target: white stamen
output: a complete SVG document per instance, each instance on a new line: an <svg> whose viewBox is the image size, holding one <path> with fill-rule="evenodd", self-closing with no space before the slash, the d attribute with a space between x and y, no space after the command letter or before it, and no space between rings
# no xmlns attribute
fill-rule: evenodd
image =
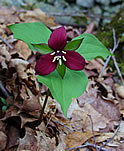
<svg viewBox="0 0 124 151"><path fill-rule="evenodd" d="M63 60L59 59L59 64L62 65L62 61Z"/></svg>
<svg viewBox="0 0 124 151"><path fill-rule="evenodd" d="M54 52L49 55L54 55L56 53Z"/></svg>
<svg viewBox="0 0 124 151"><path fill-rule="evenodd" d="M57 56L57 60L61 59L61 56Z"/></svg>
<svg viewBox="0 0 124 151"><path fill-rule="evenodd" d="M57 58L57 56L55 56L52 62L55 62Z"/></svg>
<svg viewBox="0 0 124 151"><path fill-rule="evenodd" d="M64 51L61 52L64 54L66 54L66 52Z"/></svg>
<svg viewBox="0 0 124 151"><path fill-rule="evenodd" d="M63 55L62 57L65 62L66 60L66 59Z"/></svg>
<svg viewBox="0 0 124 151"><path fill-rule="evenodd" d="M60 51L57 51L58 54Z"/></svg>
<svg viewBox="0 0 124 151"><path fill-rule="evenodd" d="M56 56L54 57L52 62L55 62L56 60L59 61L59 64L62 65L62 60L65 61L66 61L66 58L63 56Z"/></svg>

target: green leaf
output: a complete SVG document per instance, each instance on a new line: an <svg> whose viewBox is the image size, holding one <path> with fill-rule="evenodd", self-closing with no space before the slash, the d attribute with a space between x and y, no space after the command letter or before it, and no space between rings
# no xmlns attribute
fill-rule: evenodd
<svg viewBox="0 0 124 151"><path fill-rule="evenodd" d="M62 65L60 65L58 64L56 69L59 74L61 76L62 80L64 76L66 71L66 68L63 62Z"/></svg>
<svg viewBox="0 0 124 151"><path fill-rule="evenodd" d="M39 22L34 22L36 23L22 23L9 25L8 27L14 34L14 38L17 39L24 41L29 47L31 50L35 50L33 46L30 44L46 43L48 43L48 40L50 36L51 32L43 23Z"/></svg>
<svg viewBox="0 0 124 151"><path fill-rule="evenodd" d="M5 105L3 106L2 107L2 112L5 112L7 110L7 106Z"/></svg>
<svg viewBox="0 0 124 151"><path fill-rule="evenodd" d="M73 50L73 51L79 48L82 42L83 38L79 39L70 41L72 42L67 43L64 49L65 51L68 50Z"/></svg>
<svg viewBox="0 0 124 151"><path fill-rule="evenodd" d="M53 52L53 50L46 44L31 44L35 47L33 48L37 48L35 49L37 50L41 53L43 54L47 54L51 52Z"/></svg>
<svg viewBox="0 0 124 151"><path fill-rule="evenodd" d="M61 78L56 70L50 74L45 76L38 76L38 81L46 85L50 90L52 94L52 95L61 106L62 110L64 113L65 117L67 117L67 111L71 102L72 102L72 98L76 98L82 95L86 88L88 81L88 79L84 72L80 71L76 71L70 70L67 68L66 69L65 75L63 79Z"/></svg>
<svg viewBox="0 0 124 151"><path fill-rule="evenodd" d="M111 54L105 46L97 39L94 35L85 33L86 34L81 34L81 35L73 39L76 40L74 39L79 39L84 38L83 42L82 43L78 49L75 51L81 54L86 60L91 60L99 56L103 57L104 59L108 56L111 55Z"/></svg>
<svg viewBox="0 0 124 151"><path fill-rule="evenodd" d="M1 102L5 105L6 105L6 100L4 98L0 97Z"/></svg>

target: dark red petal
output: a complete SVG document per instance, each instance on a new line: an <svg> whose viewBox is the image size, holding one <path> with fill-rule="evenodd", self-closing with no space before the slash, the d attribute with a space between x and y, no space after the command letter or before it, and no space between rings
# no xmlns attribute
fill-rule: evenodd
<svg viewBox="0 0 124 151"><path fill-rule="evenodd" d="M53 55L50 55L50 53L42 56L41 57L37 62L35 67L36 73L36 74L41 75L47 75L55 70L57 65L57 62L52 62L52 61L54 57Z"/></svg>
<svg viewBox="0 0 124 151"><path fill-rule="evenodd" d="M50 36L49 41L48 39L48 44L50 48L56 51L59 50L61 50L65 47L66 43L66 31L64 27L59 27L61 28L56 28L58 29L54 30Z"/></svg>
<svg viewBox="0 0 124 151"><path fill-rule="evenodd" d="M65 56L66 60L64 63L66 66L72 70L82 70L84 68L85 64L85 59L78 53L74 51L66 51L66 52Z"/></svg>

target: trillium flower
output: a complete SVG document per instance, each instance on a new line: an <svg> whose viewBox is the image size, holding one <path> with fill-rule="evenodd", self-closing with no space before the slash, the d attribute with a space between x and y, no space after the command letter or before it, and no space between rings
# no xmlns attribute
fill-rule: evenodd
<svg viewBox="0 0 124 151"><path fill-rule="evenodd" d="M47 75L54 71L59 63L60 67L63 64L67 67L72 70L81 70L84 68L85 64L85 60L79 53L74 51L75 50L79 47L82 41L83 40L75 40L68 43L67 44L66 35L66 31L64 27L60 27L53 31L48 41L48 45L46 44L40 44L44 50L45 48L46 50L46 52L51 52L41 56L41 57L37 62L35 68L37 74L40 75ZM38 49L38 45L34 45L37 47Z"/></svg>

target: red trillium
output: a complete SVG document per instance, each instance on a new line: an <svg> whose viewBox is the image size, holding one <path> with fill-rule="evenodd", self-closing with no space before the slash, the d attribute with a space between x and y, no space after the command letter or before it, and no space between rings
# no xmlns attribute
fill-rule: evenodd
<svg viewBox="0 0 124 151"><path fill-rule="evenodd" d="M57 64L62 65L64 63L65 66L72 70L82 70L84 68L85 64L85 59L78 53L71 49L72 50L67 50L69 49L68 45L69 46L66 40L66 31L64 27L60 27L53 31L49 38L48 43L49 48L51 48L51 53L46 54L42 56L41 57L38 61L37 61L35 69L37 74L42 75L47 75L55 70L57 66ZM79 44L78 43L78 47L74 47L77 48L81 45ZM75 43L72 40L73 44ZM70 41L70 45L71 47L71 43Z"/></svg>

